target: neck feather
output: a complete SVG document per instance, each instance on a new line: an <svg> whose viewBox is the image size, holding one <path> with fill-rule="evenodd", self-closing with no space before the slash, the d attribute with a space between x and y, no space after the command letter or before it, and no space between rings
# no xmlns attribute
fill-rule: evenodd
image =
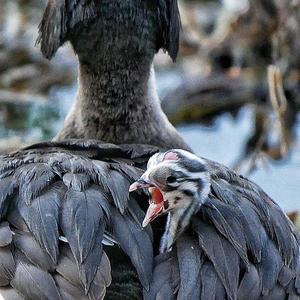
<svg viewBox="0 0 300 300"><path fill-rule="evenodd" d="M140 143L151 144L165 148L188 148L174 128L169 122L162 110L156 89L155 76L152 64L152 58L147 58L137 57L133 60L128 59L115 55L113 61L106 58L95 63L83 60L80 60L79 69L79 86L75 103L67 117L63 128L56 138L56 140L60 140L70 138L89 138L101 140L105 142L121 144L122 143Z"/></svg>
<svg viewBox="0 0 300 300"><path fill-rule="evenodd" d="M184 207L168 214L168 218L165 231L161 243L160 252L163 253L170 250L172 246L181 234L188 226L193 215L198 211L201 206L201 204L197 202L192 202L186 207Z"/></svg>
<svg viewBox="0 0 300 300"><path fill-rule="evenodd" d="M129 1L117 1L118 5L111 5L112 1L104 0L99 8L99 17L83 26L77 25L69 38L79 59L78 93L74 104L66 120L63 128L56 138L58 140L69 138L90 138L118 144L123 143L144 143L151 144L165 148L188 148L162 111L156 90L154 74L152 66L153 58L157 50L157 42L158 28L155 7L149 6L150 2L146 1L137 2Z"/></svg>

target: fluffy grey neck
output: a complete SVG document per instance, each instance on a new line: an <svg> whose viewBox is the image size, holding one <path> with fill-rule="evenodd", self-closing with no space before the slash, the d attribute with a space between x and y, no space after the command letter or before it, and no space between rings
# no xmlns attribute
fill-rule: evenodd
<svg viewBox="0 0 300 300"><path fill-rule="evenodd" d="M123 55L119 56L115 53L113 61L105 59L95 60L91 63L87 58L80 59L79 70L79 86L76 100L70 112L67 117L63 128L54 140L60 140L72 138L84 138L99 139L105 142L120 144L123 143L142 143L155 145L164 148L188 148L182 139L162 111L156 89L155 76L152 64L152 58L138 57L131 59Z"/></svg>

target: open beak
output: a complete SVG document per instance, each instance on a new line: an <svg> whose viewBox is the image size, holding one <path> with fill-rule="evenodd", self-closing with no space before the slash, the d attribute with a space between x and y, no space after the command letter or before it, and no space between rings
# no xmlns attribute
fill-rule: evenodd
<svg viewBox="0 0 300 300"><path fill-rule="evenodd" d="M128 192L132 192L139 189L144 188L148 188L148 190L151 196L150 203L150 204L146 213L146 215L143 221L142 226L145 227L157 217L163 213L164 209L164 198L162 193L158 187L157 187L153 184L142 179L141 179L131 185Z"/></svg>
<svg viewBox="0 0 300 300"><path fill-rule="evenodd" d="M129 190L129 192L131 192L135 191L139 189L145 188L149 188L151 185L151 184L142 179L139 179L139 180L130 185Z"/></svg>
<svg viewBox="0 0 300 300"><path fill-rule="evenodd" d="M160 215L164 208L164 204L163 201L157 204L153 202L151 202L146 213L146 215L143 221L142 226L145 227L156 218Z"/></svg>

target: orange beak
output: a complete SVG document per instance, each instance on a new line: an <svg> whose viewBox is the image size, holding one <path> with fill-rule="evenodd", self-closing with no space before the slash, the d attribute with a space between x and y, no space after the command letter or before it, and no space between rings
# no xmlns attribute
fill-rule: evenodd
<svg viewBox="0 0 300 300"><path fill-rule="evenodd" d="M145 227L157 217L161 214L164 209L164 200L163 195L159 189L151 184L143 180L139 180L131 185L129 189L129 193L130 192L143 188L148 188L149 192L150 192L151 196L150 204L146 213L146 215L143 221L142 226Z"/></svg>

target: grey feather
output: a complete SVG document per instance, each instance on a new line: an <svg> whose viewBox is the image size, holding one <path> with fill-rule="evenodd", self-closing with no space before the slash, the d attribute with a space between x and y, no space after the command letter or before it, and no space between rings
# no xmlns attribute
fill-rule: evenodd
<svg viewBox="0 0 300 300"><path fill-rule="evenodd" d="M83 192L78 192L71 189L66 193L61 215L60 222L62 230L68 241L81 272L81 279L86 289L86 293L88 291L91 283L95 276L96 272L101 260L102 252L102 241L105 225L104 213L101 205L94 193L90 193L89 189ZM100 192L97 196L101 197Z"/></svg>
<svg viewBox="0 0 300 300"><path fill-rule="evenodd" d="M0 294L3 300L25 300L25 298L20 295L16 290L10 287L0 287Z"/></svg>
<svg viewBox="0 0 300 300"><path fill-rule="evenodd" d="M80 192L84 190L89 186L91 179L88 174L82 174L76 173L78 174L70 173L65 173L63 177L64 184L69 188L71 188L76 191L78 191Z"/></svg>
<svg viewBox="0 0 300 300"><path fill-rule="evenodd" d="M79 288L80 287L76 286L73 285L63 277L59 275L55 275L54 278L56 284L58 288L60 293L63 300L71 300L75 299L82 300L88 300L88 297L84 294L84 290Z"/></svg>
<svg viewBox="0 0 300 300"><path fill-rule="evenodd" d="M229 299L236 299L237 290L238 286L239 264L239 257L236 251L226 239L219 235L215 228L197 219L194 218L192 224L193 222L193 228L198 235L200 245L203 250L210 260L214 266L217 273L226 291L227 295Z"/></svg>
<svg viewBox="0 0 300 300"><path fill-rule="evenodd" d="M108 186L110 192L112 196L114 202L116 206L120 211L123 214L127 208L128 204L129 194L129 190L130 182L123 176L118 172L113 170L106 175L109 175L111 179Z"/></svg>
<svg viewBox="0 0 300 300"><path fill-rule="evenodd" d="M36 163L34 164L30 164L22 166L17 169L14 174L14 181L18 184L19 190L19 194L22 200L28 205L30 204L32 200L36 198L41 193L43 189L50 185L51 181L55 178L56 174L46 164L42 163Z"/></svg>
<svg viewBox="0 0 300 300"><path fill-rule="evenodd" d="M268 295L261 298L263 300L281 300L286 299L286 293L283 288L279 286L275 286ZM294 299L298 299L300 298L296 298Z"/></svg>
<svg viewBox="0 0 300 300"><path fill-rule="evenodd" d="M68 246L64 246L61 250L62 252L57 269L58 273L71 284L70 289L71 287L74 293L74 289L72 287L80 288L81 293L85 294L85 289L83 284L80 278L80 275L75 259ZM104 251L101 258L101 261L93 281L91 283L87 296L91 299L100 299L104 296L106 291L106 287L110 285L111 281L111 273L110 264L108 258Z"/></svg>
<svg viewBox="0 0 300 300"><path fill-rule="evenodd" d="M178 293L178 299L189 299L191 300L200 298L201 289L200 272L204 259L202 250L199 247L198 241L194 238L183 235L183 236L178 239L176 245L178 261L180 276L180 287Z"/></svg>
<svg viewBox="0 0 300 300"><path fill-rule="evenodd" d="M216 273L215 269L211 263L212 262L206 261L202 267L201 270L201 298L199 299L212 300L218 300L225 299L226 297L225 291L223 286L217 274ZM195 298L191 298L195 300L197 299Z"/></svg>
<svg viewBox="0 0 300 300"><path fill-rule="evenodd" d="M153 243L153 234L151 226L147 226L146 228L142 228L142 226L141 225L145 216L145 214L144 212L138 204L138 202L146 201L148 200L145 194L141 195L137 196L139 197L135 197L131 195L129 200L128 203L128 214L131 219L135 222L138 227L147 233Z"/></svg>
<svg viewBox="0 0 300 300"><path fill-rule="evenodd" d="M8 223L7 222L4 222L0 223L0 247L3 247L9 245L12 241L12 231L11 231Z"/></svg>
<svg viewBox="0 0 300 300"><path fill-rule="evenodd" d="M256 209L254 205L250 202L244 198L244 195L239 195L229 183L223 180L212 180L212 187L214 192L221 201L225 204L229 204L229 209L236 209L235 218L239 217L240 222L243 226L242 233L237 232L238 235L245 233L244 237L245 237L248 248L251 252L256 261L259 262L261 258L261 252L264 244L267 238L264 228L259 218L258 218Z"/></svg>
<svg viewBox="0 0 300 300"><path fill-rule="evenodd" d="M300 277L299 273L297 273L295 281L295 287L299 295L300 295Z"/></svg>
<svg viewBox="0 0 300 300"><path fill-rule="evenodd" d="M12 203L10 203L9 209L6 216L7 221L15 228L22 231L27 232L29 232L28 226L26 224L19 212L16 206L16 199L12 199ZM17 198L16 196L15 198Z"/></svg>
<svg viewBox="0 0 300 300"><path fill-rule="evenodd" d="M14 259L12 255L11 248L9 247L1 247L0 250L0 286L6 286L9 284L15 273L15 263Z"/></svg>
<svg viewBox="0 0 300 300"><path fill-rule="evenodd" d="M261 263L258 268L258 272L260 277L261 277L262 287L262 295L268 295L270 290L275 286L277 281L278 277L280 271L283 266L283 263L278 251L274 245L273 241L268 240L265 246L265 248L262 254L262 258Z"/></svg>
<svg viewBox="0 0 300 300"><path fill-rule="evenodd" d="M59 212L62 200L64 195L65 188L58 182L51 185L40 195L30 204L28 205L21 201L18 202L18 209L22 217L26 223L28 227L35 237L40 244L46 251L49 254L55 264L57 262L58 250L58 241L59 237L58 222Z"/></svg>
<svg viewBox="0 0 300 300"><path fill-rule="evenodd" d="M128 218L120 214L116 209L112 207L111 210L111 218L113 233L120 245L123 250L130 258L137 271L140 280L144 288L148 291L152 273L153 256L151 238L148 233L135 223Z"/></svg>
<svg viewBox="0 0 300 300"><path fill-rule="evenodd" d="M250 265L248 269L249 270L246 270L239 285L237 296L237 299L242 300L255 300L259 299L261 292L261 282L256 268L254 265Z"/></svg>
<svg viewBox="0 0 300 300"><path fill-rule="evenodd" d="M104 298L106 293L106 287L108 287L111 283L112 278L111 277L111 268L109 260L104 251L103 253L100 264L99 266L94 280L91 284L91 286L88 295L90 300L100 300Z"/></svg>
<svg viewBox="0 0 300 300"><path fill-rule="evenodd" d="M0 218L1 218L6 214L7 210L7 201L9 196L12 195L12 194L14 190L14 182L12 176L10 176L0 180Z"/></svg>
<svg viewBox="0 0 300 300"><path fill-rule="evenodd" d="M166 253L160 254L155 258L154 265L154 269L153 273L152 280L149 291L144 290L144 300L156 300L160 299L169 300L173 300L177 299L177 293L179 286L180 281L180 277L177 259L176 257L176 253L172 252L168 252Z"/></svg>
<svg viewBox="0 0 300 300"><path fill-rule="evenodd" d="M16 265L16 269L14 277L11 284L18 292L26 298L29 299L44 300L42 299L56 300L61 299L59 292L52 277L49 273L45 272L26 261L26 259L20 254L15 255Z"/></svg>
<svg viewBox="0 0 300 300"><path fill-rule="evenodd" d="M222 202L215 198L211 198L204 204L205 208L203 211L206 217L211 220L215 227L231 244L245 263L247 266L249 263L246 242L245 233L242 225L239 218L239 211L235 208L222 203Z"/></svg>
<svg viewBox="0 0 300 300"><path fill-rule="evenodd" d="M14 246L22 252L23 254L32 264L37 266L41 268L42 270L47 271L53 271L55 268L55 264L54 266L53 261L47 252L41 248L41 247L38 243L30 233L22 232L16 232L14 235L13 240Z"/></svg>
<svg viewBox="0 0 300 300"><path fill-rule="evenodd" d="M286 266L283 266L280 271L278 278L278 281L283 287L287 287L291 280L295 278L295 274L291 269Z"/></svg>
<svg viewBox="0 0 300 300"><path fill-rule="evenodd" d="M77 287L79 287L83 288L83 284L81 281L79 272L77 264L73 255L68 245L65 245L60 247L60 253L58 264L56 270L58 273L72 284Z"/></svg>

